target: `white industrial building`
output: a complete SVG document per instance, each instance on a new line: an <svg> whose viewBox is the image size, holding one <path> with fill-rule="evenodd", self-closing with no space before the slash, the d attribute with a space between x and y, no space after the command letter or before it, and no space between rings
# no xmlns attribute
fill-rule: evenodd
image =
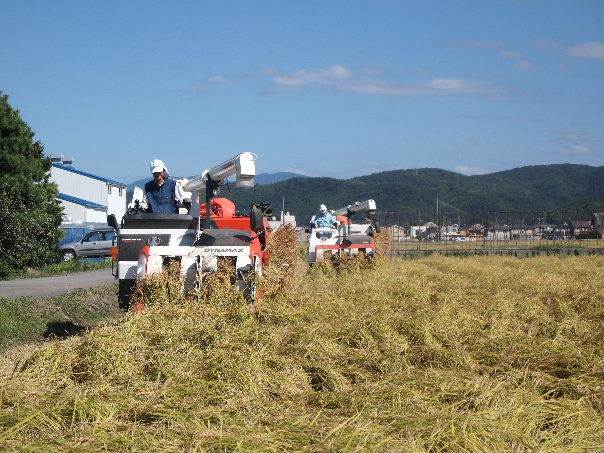
<svg viewBox="0 0 604 453"><path fill-rule="evenodd" d="M294 215L290 215L290 212L285 213L281 211L280 221L274 215L269 221L269 225L272 230L276 230L281 226L287 224L291 225L294 228L296 228L296 219Z"/></svg>
<svg viewBox="0 0 604 453"><path fill-rule="evenodd" d="M63 156L53 157L49 181L56 183L58 187L58 197L64 209L64 221L69 222L99 222L106 223L107 214L114 214L119 221L126 212L126 184L79 170L73 167L73 160Z"/></svg>

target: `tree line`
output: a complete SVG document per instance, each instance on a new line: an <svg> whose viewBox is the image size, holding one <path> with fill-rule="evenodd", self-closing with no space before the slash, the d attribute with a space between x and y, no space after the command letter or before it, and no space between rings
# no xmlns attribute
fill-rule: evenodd
<svg viewBox="0 0 604 453"><path fill-rule="evenodd" d="M61 236L60 229L62 208L56 199L57 193L56 185L49 182L50 160L44 153L44 145L39 141L34 139L34 132L20 116L19 112L9 104L8 96L0 91L0 278L5 278L11 274L29 267L41 267L58 259L58 242Z"/></svg>

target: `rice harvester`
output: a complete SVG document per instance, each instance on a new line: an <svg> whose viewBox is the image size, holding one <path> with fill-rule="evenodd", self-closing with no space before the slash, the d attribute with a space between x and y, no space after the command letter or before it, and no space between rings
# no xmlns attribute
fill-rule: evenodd
<svg viewBox="0 0 604 453"><path fill-rule="evenodd" d="M249 216L239 213L233 202L226 198L216 197L220 187L230 177L235 177L235 187L254 187L256 154L245 152L205 171L184 183L184 190L192 193L190 214L170 214L145 212L141 209L129 209L118 227L115 216L108 216L108 223L117 230L116 245L112 248L113 274L119 281L118 301L121 308L129 309L131 297L137 283L146 276L161 272L176 261L184 281L184 290L201 290L207 282L209 275L218 270L220 263L224 263L234 270L230 280L251 299L255 298L256 292L252 276L261 274L263 265L267 264L269 255L266 249L270 236L269 224L265 216L268 212L268 206L263 204L252 205Z"/></svg>
<svg viewBox="0 0 604 453"><path fill-rule="evenodd" d="M330 251L333 256L338 256L344 253L351 255L363 253L367 259L373 259L375 252L375 244L374 235L380 231L379 225L375 219L376 203L371 199L360 202L356 202L331 212L335 217L334 225L330 227L315 227L312 222L309 239L309 263L314 264L323 262L325 252ZM361 211L366 211L366 219L369 223L352 223L351 218L354 214Z"/></svg>

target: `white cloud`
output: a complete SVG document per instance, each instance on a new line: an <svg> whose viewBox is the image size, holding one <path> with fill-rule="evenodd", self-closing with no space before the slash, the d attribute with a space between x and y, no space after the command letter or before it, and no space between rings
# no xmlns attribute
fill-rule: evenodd
<svg viewBox="0 0 604 453"><path fill-rule="evenodd" d="M358 72L369 76L377 76L382 74L384 69L379 66L373 65L366 65L359 68L358 67Z"/></svg>
<svg viewBox="0 0 604 453"><path fill-rule="evenodd" d="M208 78L208 82L215 83L223 83L227 82L227 78L221 75L214 75L209 77Z"/></svg>
<svg viewBox="0 0 604 453"><path fill-rule="evenodd" d="M507 122L517 122L524 123L529 122L542 123L547 121L547 117L540 117L520 115L457 115L454 117L458 118L470 120L487 120Z"/></svg>
<svg viewBox="0 0 604 453"><path fill-rule="evenodd" d="M295 167L287 167L280 171L298 174L302 176L313 176L301 168Z"/></svg>
<svg viewBox="0 0 604 453"><path fill-rule="evenodd" d="M192 93L200 93L208 91L208 89L207 84L206 84L202 82L196 82L189 85L190 86L184 88L185 91Z"/></svg>
<svg viewBox="0 0 604 453"><path fill-rule="evenodd" d="M545 39L541 39L543 40L538 40L533 43L534 47L538 48L539 49L556 49L560 48L560 44L554 41Z"/></svg>
<svg viewBox="0 0 604 453"><path fill-rule="evenodd" d="M349 70L343 66L339 65L335 65L328 68L322 69L306 69L300 70L288 75L279 75L274 77L274 81L281 85L292 86L301 86L311 84L333 84L345 79L349 78L351 74Z"/></svg>
<svg viewBox="0 0 604 453"><path fill-rule="evenodd" d="M537 66L526 58L522 52L514 51L501 51L500 53L502 57L508 60L514 61L514 67L521 70L528 71L534 70Z"/></svg>
<svg viewBox="0 0 604 453"><path fill-rule="evenodd" d="M537 66L533 63L527 60L520 60L513 65L518 69L526 71L530 71L536 69Z"/></svg>
<svg viewBox="0 0 604 453"><path fill-rule="evenodd" d="M428 82L429 86L435 89L442 90L447 90L460 91L467 90L470 86L467 81L458 79L436 78L438 79L433 79Z"/></svg>
<svg viewBox="0 0 604 453"><path fill-rule="evenodd" d="M474 41L461 41L452 43L453 46L458 47L470 49L497 49L503 47L503 43L496 41Z"/></svg>
<svg viewBox="0 0 604 453"><path fill-rule="evenodd" d="M502 51L501 54L504 58L515 61L524 59L524 55L520 52L516 51Z"/></svg>
<svg viewBox="0 0 604 453"><path fill-rule="evenodd" d="M589 42L580 44L570 48L567 50L567 54L573 57L579 58L594 59L604 59L604 42Z"/></svg>
<svg viewBox="0 0 604 453"><path fill-rule="evenodd" d="M454 167L454 171L461 173L465 175L471 175L484 174L488 173L488 170L482 168L477 166L467 165L465 165L461 164L463 165L458 165Z"/></svg>
<svg viewBox="0 0 604 453"><path fill-rule="evenodd" d="M553 138L549 141L554 144L558 154L576 156L589 156L594 154L594 141L590 140L586 132L582 130L552 130Z"/></svg>
<svg viewBox="0 0 604 453"><path fill-rule="evenodd" d="M273 70L268 74L277 85L285 88L294 89L309 86L321 86L343 91L375 95L396 95L401 96L438 94L480 94L493 93L499 91L495 88L476 81L453 78L433 78L427 81L410 84L387 82L381 79L379 71L374 73L363 70L355 71L340 65L336 65L327 68L317 69L302 69L290 74L281 73L276 75Z"/></svg>
<svg viewBox="0 0 604 453"><path fill-rule="evenodd" d="M359 82L347 85L340 86L339 89L368 94L399 95L418 95L441 94L478 94L494 92L494 89L475 81L449 78L435 78L424 82L413 84L387 83L381 81L373 82Z"/></svg>
<svg viewBox="0 0 604 453"><path fill-rule="evenodd" d="M213 75L196 81L184 89L187 91L193 93L198 93L207 92L212 84L228 83L226 82L230 81L225 77L221 75Z"/></svg>
<svg viewBox="0 0 604 453"><path fill-rule="evenodd" d="M576 144L562 150L562 154L576 155L580 155L584 156L586 155L590 155L594 152L593 151L590 147L585 145Z"/></svg>

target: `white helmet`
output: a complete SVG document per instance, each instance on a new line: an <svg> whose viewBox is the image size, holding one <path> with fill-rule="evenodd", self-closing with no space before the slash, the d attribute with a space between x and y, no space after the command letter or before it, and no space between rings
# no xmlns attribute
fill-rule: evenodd
<svg viewBox="0 0 604 453"><path fill-rule="evenodd" d="M153 159L150 163L150 169L151 173L163 172L164 171L168 174L168 170L161 159Z"/></svg>
<svg viewBox="0 0 604 453"><path fill-rule="evenodd" d="M321 204L319 208L319 212L326 212L327 210L327 208L325 204Z"/></svg>

